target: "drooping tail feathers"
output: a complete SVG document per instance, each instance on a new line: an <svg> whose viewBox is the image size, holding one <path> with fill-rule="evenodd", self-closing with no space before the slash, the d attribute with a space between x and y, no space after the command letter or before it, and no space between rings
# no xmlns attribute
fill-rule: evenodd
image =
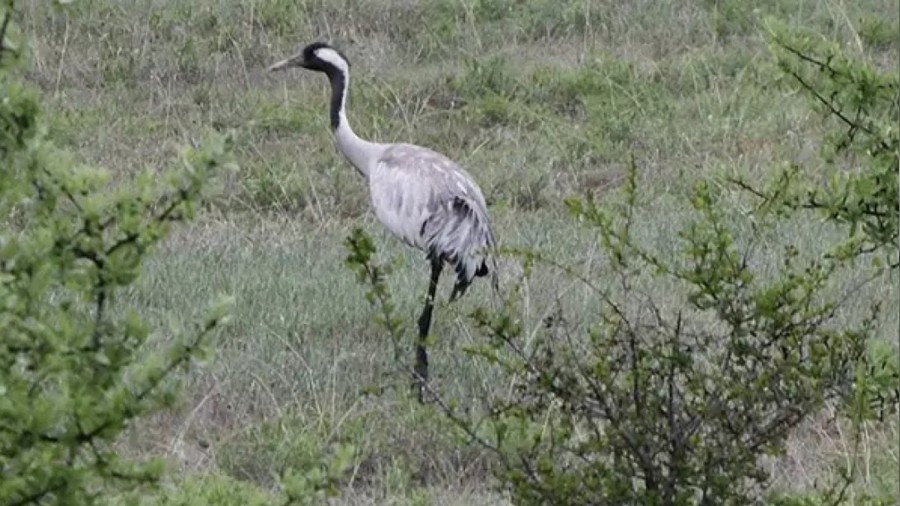
<svg viewBox="0 0 900 506"><path fill-rule="evenodd" d="M499 280L497 263L495 254L491 253L488 258L482 260L482 263L476 272L476 276L481 277L489 275L491 276L491 285L496 294L499 294ZM488 259L491 263L491 268L489 269L487 265Z"/></svg>
<svg viewBox="0 0 900 506"><path fill-rule="evenodd" d="M451 296L451 300L461 297L475 278L491 275L494 288L499 294L499 285L497 277L497 264L491 250L496 244L485 213L462 197L455 197L447 207L442 206L421 226L430 256L437 255L455 268L457 279Z"/></svg>
<svg viewBox="0 0 900 506"><path fill-rule="evenodd" d="M492 253L487 256L481 256L477 259L461 260L450 260L450 263L454 265L457 276L457 279L450 297L451 302L465 294L465 293L475 277L482 277L491 276L491 285L496 295L500 295L499 286L499 279L496 259ZM481 261L477 268L472 267L479 260ZM488 262L492 264L488 268Z"/></svg>

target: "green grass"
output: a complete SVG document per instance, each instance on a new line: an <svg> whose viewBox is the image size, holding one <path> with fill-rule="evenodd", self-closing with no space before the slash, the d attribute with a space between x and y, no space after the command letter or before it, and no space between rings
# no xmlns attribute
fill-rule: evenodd
<svg viewBox="0 0 900 506"><path fill-rule="evenodd" d="M342 496L346 504L463 504L487 502L487 455L448 436L445 423L396 395L365 397L360 391L407 381L397 377L389 337L371 321L374 315L352 273L344 267L342 240L359 224L376 236L380 259L396 262L390 285L410 336L428 275L423 257L388 239L370 213L365 185L334 149L326 113L328 88L323 76L297 72L269 75L264 67L310 41L323 37L340 46L354 63L349 117L359 135L383 141L407 141L434 147L469 168L484 190L502 244L537 249L592 276L603 272L604 261L590 232L569 218L560 201L573 193L605 197L622 183L630 155L639 165L643 203L635 233L661 251L674 250L676 229L690 218L681 200L695 181L737 174L759 179L785 160L819 170L814 151L824 128L805 99L778 89L761 31L764 14L835 37L882 68L897 69L898 4L885 0L804 0L662 2L433 0L425 2L286 0L167 2L141 0L126 3L79 1L71 10L52 10L42 2L30 2L22 24L32 43L34 64L29 76L47 98L45 113L55 138L90 163L110 168L123 183L143 167L163 167L178 145L198 140L205 128L234 131L240 172L226 176L217 209L176 233L148 263L137 286L124 299L156 322L198 314L217 292L233 293L238 301L234 323L220 334L214 359L189 377L184 406L138 429L123 446L139 454L162 454L190 472L221 472L269 489L277 472L340 439L356 440L361 448L353 478ZM491 296L486 286L477 286L456 306L438 308L432 364L439 388L460 398L503 387L455 350L478 341L464 314ZM797 434L789 455L773 464L778 483L807 488L833 474L832 464L845 459L839 437L820 437L831 429L822 421ZM598 305L590 291L543 266L528 280L525 322L530 331L559 306L578 323ZM869 471L856 491L897 485L897 420L871 428ZM896 343L898 305L897 276L870 284L841 317L854 321L873 297L886 301L882 334ZM772 266L785 236L812 249L836 234L816 220L792 221L759 252L756 261ZM519 267L512 261L502 264L505 284L517 278ZM678 287L666 284L665 289L677 305ZM733 194L736 213L747 200Z"/></svg>

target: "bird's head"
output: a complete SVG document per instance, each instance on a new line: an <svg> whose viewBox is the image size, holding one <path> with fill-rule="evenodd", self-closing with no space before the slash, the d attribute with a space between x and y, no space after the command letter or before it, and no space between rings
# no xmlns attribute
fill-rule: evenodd
<svg viewBox="0 0 900 506"><path fill-rule="evenodd" d="M348 60L340 51L325 43L321 42L315 42L298 51L295 55L272 64L268 69L270 71L275 71L287 69L293 67L300 67L315 71L324 72L330 76L336 72L346 73L349 69L350 65Z"/></svg>

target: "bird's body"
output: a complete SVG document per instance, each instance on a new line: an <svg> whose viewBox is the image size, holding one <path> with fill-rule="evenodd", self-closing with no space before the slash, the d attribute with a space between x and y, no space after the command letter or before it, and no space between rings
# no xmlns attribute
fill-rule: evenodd
<svg viewBox="0 0 900 506"><path fill-rule="evenodd" d="M454 267L457 275L457 290L461 294L477 275L486 275L489 271L485 251L495 244L489 222L484 198L479 188L465 171L444 156L429 149L407 144L396 144L388 146L370 174L369 184L373 207L378 218L390 232L409 245L422 250L430 257L438 257Z"/></svg>
<svg viewBox="0 0 900 506"><path fill-rule="evenodd" d="M270 71L297 66L326 73L332 86L330 117L337 148L368 182L372 205L376 216L389 232L407 244L425 252L431 263L431 276L426 304L419 321L420 340L417 350L416 374L423 382L427 376L427 358L423 344L430 327L434 295L443 263L453 266L457 279L450 297L451 301L463 294L474 278L491 274L493 285L497 289L496 265L489 252L495 245L484 197L477 184L465 170L445 156L428 148L410 144L386 144L367 141L357 136L349 126L346 116L346 103L349 80L349 61L338 51L322 42L308 45L295 56L272 65Z"/></svg>

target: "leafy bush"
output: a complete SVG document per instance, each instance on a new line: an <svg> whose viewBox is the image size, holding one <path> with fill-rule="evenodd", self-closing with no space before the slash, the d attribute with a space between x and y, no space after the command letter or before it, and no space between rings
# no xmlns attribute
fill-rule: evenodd
<svg viewBox="0 0 900 506"><path fill-rule="evenodd" d="M480 400L482 410L437 398L438 406L462 431L496 454L500 482L516 504L755 504L767 497L770 480L762 459L784 454L791 430L829 403L840 405L856 425L897 409L898 364L891 350L872 349L881 302L872 300L864 317L847 320L841 308L865 283L889 271L877 262L872 268L855 263L857 256L874 252L897 255L897 130L890 122L896 115L896 80L833 53L823 62L787 45L780 45L822 77L815 81L779 52L781 67L848 128L826 139L826 160L836 164L840 154L859 168L824 189L799 184L796 170L780 177L772 188L762 191L740 183L765 201L750 213L736 213L724 195L708 182L698 184L690 198L694 219L678 233L674 252L660 253L647 248L632 234L640 191L633 163L623 203L618 206L571 199L567 204L575 217L593 229L611 264L603 286L531 251L520 251L526 278L536 262L558 267L593 290L603 302L596 314L589 315L586 336L562 307L535 335L525 335L515 290L501 313L478 309L472 318L490 343L467 350L476 359L495 366L505 387ZM775 254L765 247L766 238L783 232L785 221L801 219L803 208L822 209L837 228L849 230L849 241L807 252L794 244ZM827 492L818 496L776 498L783 504L840 504L851 474ZM364 275L373 248L356 233L348 243L356 270ZM393 314L381 276L367 276L373 287L371 301ZM654 283L680 286L684 298L659 300Z"/></svg>
<svg viewBox="0 0 900 506"><path fill-rule="evenodd" d="M854 414L863 417L872 413L863 407L896 388L895 368L888 366L886 376L872 382L867 346L878 314L878 305L851 329L837 315L841 302L858 287L850 286L836 294L832 287L847 265L842 256L802 254L788 247L775 274L750 253L766 251L755 246L778 226L777 216L757 213L753 234L740 236L739 224L707 184L698 185L692 203L697 218L679 234L680 250L674 258L649 251L631 237L638 192L634 166L621 208L602 208L592 202L568 201L574 215L595 229L612 262L611 287L600 289L589 279L580 279L605 301L583 337L562 308L536 335L525 337L514 293L500 314L478 309L472 317L490 343L467 350L476 358L499 367L501 384L511 385L479 400L485 408L476 414L472 405L437 400L439 408L467 435L493 452L499 463L498 476L517 504L750 504L761 498L770 481L760 459L781 454L791 430L828 402L854 401ZM372 272L372 247L357 230L348 245L357 271ZM648 272L658 280L678 283L684 288L685 300L657 300L651 287L641 285ZM366 280L373 285L371 301L389 314L385 321L395 321L381 273ZM526 276L535 262L547 261L533 252L523 252Z"/></svg>
<svg viewBox="0 0 900 506"><path fill-rule="evenodd" d="M705 184L698 187L692 204L698 218L680 233L680 251L673 260L645 249L633 240L630 228L637 190L633 177L624 209L603 210L591 202L569 201L574 214L596 229L611 259L616 290L597 291L605 300L586 336L579 336L563 312L527 345L516 322L516 309L497 316L480 311L474 316L492 343L470 351L480 358L497 364L514 387L512 396L491 398L487 417L476 424L459 417L460 425L497 453L504 465L501 477L519 504L594 504L599 501L617 504L748 504L756 498L769 479L759 463L762 456L780 454L790 430L830 399L843 399L852 389L857 366L863 363L874 316L850 330L836 325L837 298L828 297L827 286L841 265L821 259L803 260L795 250L785 251L783 267L771 277L749 253L760 236L736 238L737 232L722 210L726 207ZM658 300L650 289L638 290L640 276L652 272L654 277L682 285L687 296L684 301Z"/></svg>
<svg viewBox="0 0 900 506"><path fill-rule="evenodd" d="M0 505L55 504L94 504L143 494L160 480L164 468L161 459L137 462L118 455L113 446L122 432L140 418L172 405L177 393L178 373L205 354L208 339L226 319L227 299L215 305L204 319L189 327L173 323L170 329L151 329L137 313L116 302L118 293L137 279L144 259L167 234L171 226L191 219L197 208L208 200L207 181L216 172L230 165L226 137L213 136L203 148L185 148L178 168L162 174L147 172L128 184L112 187L108 172L78 165L47 136L37 95L21 83L25 51L14 23L14 2L6 2L0 10L0 86L3 98L0 102L0 223L0 464ZM322 472L320 462L298 473L286 470L285 484L287 503L314 501L334 492L333 475ZM163 498L161 504L196 503L193 490L200 485L198 500L219 504L219 499L242 490L238 484L218 480L210 484L189 480L179 494ZM166 334L164 350L150 354L144 346L152 332ZM255 504L271 504L256 493L244 493L244 499ZM336 475L344 471L340 460L326 463ZM246 502L234 495L234 504Z"/></svg>
<svg viewBox="0 0 900 506"><path fill-rule="evenodd" d="M890 255L889 265L896 269L898 132L895 125L897 80L841 55L831 47L823 57L812 56L810 39L776 37L776 54L782 69L844 127L825 140L825 160L835 166L835 178L828 188L797 184L798 169L781 176L773 188L755 194L765 198L744 227L710 185L701 182L690 201L697 219L679 233L679 248L674 257L649 250L633 239L631 229L639 192L633 168L624 206L617 209L572 199L568 203L575 216L596 229L599 241L610 258L616 287L600 290L589 280L582 280L605 300L586 336L579 336L562 312L529 342L524 339L514 304L499 316L480 310L473 316L492 343L469 351L477 357L497 365L513 387L511 395L490 398L486 415L473 421L445 407L462 429L496 452L503 464L500 476L518 504L749 504L760 499L770 479L760 464L764 456L781 454L791 429L831 400L840 403L857 423L897 409L897 353L869 350L880 304L873 300L868 317L850 324L836 317L842 303L860 287L839 285L840 274L855 268L854 258L874 251ZM830 250L807 252L788 246L775 273L753 254L764 234L776 232L782 218L805 208L817 209L850 232L848 241ZM682 285L686 299L658 301L651 288L638 289L648 274L654 279ZM840 484L820 501L841 503ZM866 277L877 277L885 272L878 262ZM540 257L525 251L526 266ZM839 161L859 169L839 171Z"/></svg>
<svg viewBox="0 0 900 506"><path fill-rule="evenodd" d="M185 150L181 168L164 175L162 184L152 184L156 177L148 173L131 188L108 189L105 172L76 165L44 136L37 96L19 83L23 51L11 21L11 5L3 10L0 56L0 83L4 99L0 104L0 149L4 162L0 177L0 218L5 222L0 235L0 350L0 474L0 504L88 504L107 491L155 481L162 470L159 462L137 463L118 457L110 445L133 420L171 404L175 393L174 373L202 355L206 338L224 321L224 306L220 304L205 319L189 329L171 328L172 344L159 354L147 355L137 353L152 331L136 314L114 306L117 291L135 280L142 260L174 223L189 219L203 198L206 176L226 164L224 139L215 139L203 150Z"/></svg>

